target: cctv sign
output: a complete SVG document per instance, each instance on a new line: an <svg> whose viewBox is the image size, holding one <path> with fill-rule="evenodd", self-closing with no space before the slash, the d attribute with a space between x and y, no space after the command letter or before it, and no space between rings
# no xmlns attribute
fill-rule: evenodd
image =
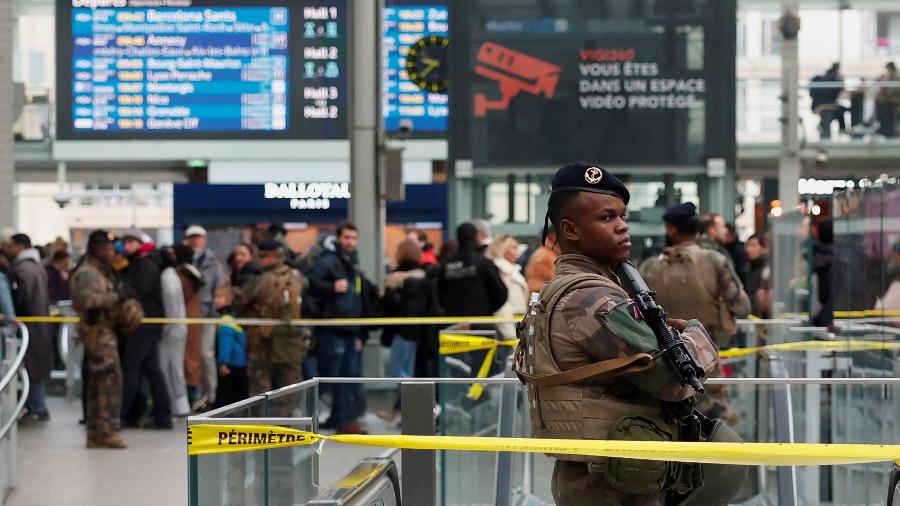
<svg viewBox="0 0 900 506"><path fill-rule="evenodd" d="M521 92L537 95L543 94L546 98L552 98L559 80L560 67L539 59L492 42L484 42L478 51L476 73L486 78L497 81L501 97L496 100L489 100L486 93L475 94L474 113L476 117L484 117L488 109L506 110L514 96Z"/></svg>
<svg viewBox="0 0 900 506"><path fill-rule="evenodd" d="M516 11L516 18L503 18L507 13L487 0L471 0L458 22L450 24L453 43L453 85L450 89L452 158L472 160L475 169L534 166L546 168L581 159L616 165L703 167L710 156L732 159L734 148L734 48L722 41L735 38L721 31L734 22L734 0L692 0L668 9L670 2L658 2L659 9L646 7L647 3L627 0L611 6L606 2L579 2L567 5L564 18L544 18L541 9ZM726 153L709 144L721 141Z"/></svg>

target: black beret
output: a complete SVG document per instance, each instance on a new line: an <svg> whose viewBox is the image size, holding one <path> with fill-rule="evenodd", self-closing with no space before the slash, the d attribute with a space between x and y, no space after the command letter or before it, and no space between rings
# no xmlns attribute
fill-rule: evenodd
<svg viewBox="0 0 900 506"><path fill-rule="evenodd" d="M581 161L564 166L558 170L551 183L551 193L557 193L567 191L581 191L605 194L620 197L627 206L631 195L624 183L605 169L594 164L588 164Z"/></svg>
<svg viewBox="0 0 900 506"><path fill-rule="evenodd" d="M264 240L257 243L257 247L260 252L267 252L276 251L279 249L284 248L280 242L273 240Z"/></svg>
<svg viewBox="0 0 900 506"><path fill-rule="evenodd" d="M88 248L94 247L105 246L114 242L114 241L109 232L105 230L95 230L89 235L88 240Z"/></svg>
<svg viewBox="0 0 900 506"><path fill-rule="evenodd" d="M669 223L678 222L695 217L697 214L697 209L694 203L688 202L673 206L666 211L663 216L663 221Z"/></svg>

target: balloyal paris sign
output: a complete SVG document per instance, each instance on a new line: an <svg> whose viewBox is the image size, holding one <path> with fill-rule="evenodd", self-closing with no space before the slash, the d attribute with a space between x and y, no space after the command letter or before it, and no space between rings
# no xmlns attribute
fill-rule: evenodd
<svg viewBox="0 0 900 506"><path fill-rule="evenodd" d="M715 33L723 8L706 8L707 1L670 3L690 6L689 12L654 12L649 8L633 8L617 18L603 2L580 3L581 12L566 18L506 19L507 13L488 8L490 2L475 1L464 11L454 10L451 37L454 45L451 96L452 147L454 159L471 159L476 167L496 167L550 165L575 159L647 165L702 166L715 149L709 145L716 130L730 126L733 139L734 93L734 52L718 45ZM730 58L731 75L721 75L720 61ZM730 111L713 110L713 104L724 103L726 108ZM635 6L653 3L634 1Z"/></svg>

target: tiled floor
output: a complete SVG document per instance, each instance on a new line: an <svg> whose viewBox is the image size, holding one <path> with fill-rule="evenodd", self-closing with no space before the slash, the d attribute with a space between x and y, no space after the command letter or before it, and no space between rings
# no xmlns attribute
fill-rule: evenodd
<svg viewBox="0 0 900 506"><path fill-rule="evenodd" d="M176 505L187 504L187 463L184 421L177 422L174 430L162 431L133 429L124 431L124 437L130 446L127 450L86 450L84 426L77 423L81 416L81 400L70 400L60 397L49 397L48 404L52 418L50 423L20 426L18 433L18 485L6 503L11 506L31 506L59 504L74 505Z"/></svg>
<svg viewBox="0 0 900 506"><path fill-rule="evenodd" d="M81 400L71 400L60 397L48 397L48 405L53 419L44 424L20 426L18 432L18 483L6 502L7 506L81 505L104 506L187 505L188 484L184 419L177 420L175 429L166 431L130 429L122 433L130 447L125 450L89 450L85 448L84 426L77 423L81 416ZM368 447L355 447L333 443L325 445L320 462L320 485L326 487L338 481L364 457L380 455L385 449ZM396 424L385 424L372 414L367 414L365 423L373 433L397 433Z"/></svg>

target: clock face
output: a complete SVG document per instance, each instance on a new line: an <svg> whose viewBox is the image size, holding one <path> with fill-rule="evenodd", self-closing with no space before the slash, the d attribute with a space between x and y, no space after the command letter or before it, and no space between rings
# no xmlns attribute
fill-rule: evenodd
<svg viewBox="0 0 900 506"><path fill-rule="evenodd" d="M449 38L432 35L422 38L410 47L406 59L406 69L410 80L423 90L435 93L441 93L446 92L448 85L448 54Z"/></svg>

